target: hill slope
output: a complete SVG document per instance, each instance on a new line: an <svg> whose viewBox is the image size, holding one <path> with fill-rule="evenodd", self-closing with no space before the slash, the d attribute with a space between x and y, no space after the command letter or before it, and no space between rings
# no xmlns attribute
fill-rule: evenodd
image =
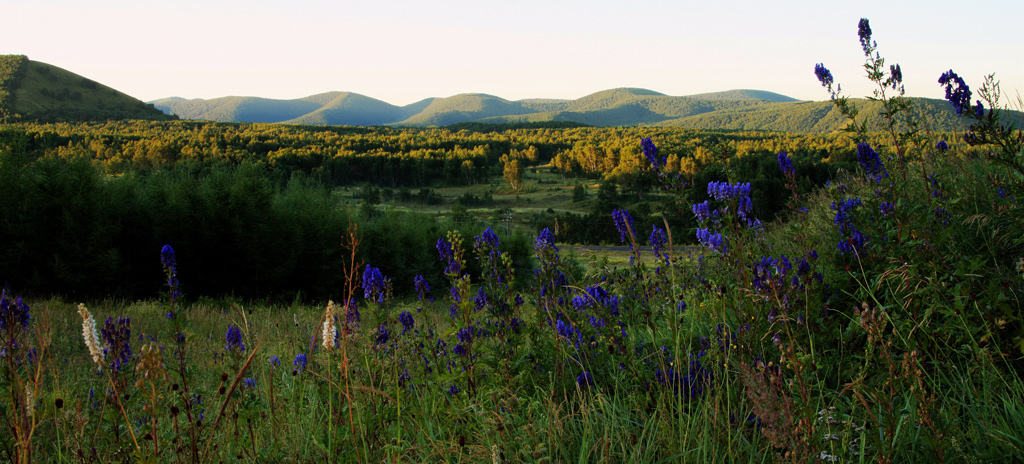
<svg viewBox="0 0 1024 464"><path fill-rule="evenodd" d="M302 100L324 101L322 106L313 111L283 122L287 123L313 125L360 125L364 126L388 124L409 117L409 113L401 108L382 101L358 94L349 92L331 92L310 97Z"/></svg>
<svg viewBox="0 0 1024 464"><path fill-rule="evenodd" d="M20 61L16 75L8 73L0 81L0 106L8 115L8 119L29 120L45 122L60 121L81 121L135 119L172 119L172 117L141 101L111 88L61 68L20 56L5 55L2 60L5 64Z"/></svg>
<svg viewBox="0 0 1024 464"><path fill-rule="evenodd" d="M729 109L663 121L656 125L702 129L718 129L761 130L812 133L825 133L839 130L846 125L847 121L834 106L831 101L810 102L774 103L756 106ZM952 107L945 100L913 98L916 112L930 122L935 130L948 131L963 130L965 122L958 117ZM881 103L860 99L850 99L851 103L857 106L862 115L878 115L881 109ZM881 130L883 121L880 117L869 120L867 130Z"/></svg>

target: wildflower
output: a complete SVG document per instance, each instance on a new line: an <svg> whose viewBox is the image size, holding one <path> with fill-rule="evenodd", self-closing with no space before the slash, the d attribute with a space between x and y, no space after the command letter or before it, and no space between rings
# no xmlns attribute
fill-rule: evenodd
<svg viewBox="0 0 1024 464"><path fill-rule="evenodd" d="M867 18L861 18L858 25L858 35L863 50L866 56L870 56L873 46L871 39L872 32Z"/></svg>
<svg viewBox="0 0 1024 464"><path fill-rule="evenodd" d="M815 64L815 69L814 71L817 78L824 88L825 87L830 88L834 81L832 73L821 63Z"/></svg>
<svg viewBox="0 0 1024 464"><path fill-rule="evenodd" d="M948 150L948 145L946 141L942 140L937 143L935 147L937 149L941 152Z"/></svg>
<svg viewBox="0 0 1024 464"><path fill-rule="evenodd" d="M110 366L111 370L115 372L119 372L123 365L132 359L133 354L129 343L131 334L130 319L125 317L119 317L115 322L112 317L108 317L105 323L104 328L100 330L101 337L105 342L105 354L110 353L114 356Z"/></svg>
<svg viewBox="0 0 1024 464"><path fill-rule="evenodd" d="M975 114L977 118L982 118L984 115L984 107L981 101L977 99L975 110Z"/></svg>
<svg viewBox="0 0 1024 464"><path fill-rule="evenodd" d="M244 388L247 389L255 389L257 384L255 379L251 378L246 378L243 380Z"/></svg>
<svg viewBox="0 0 1024 464"><path fill-rule="evenodd" d="M661 252L668 243L668 239L664 230L659 228L655 225L652 225L652 232L649 237L650 244L656 257L663 258L667 261L668 259L668 255Z"/></svg>
<svg viewBox="0 0 1024 464"><path fill-rule="evenodd" d="M703 202L698 204L693 204L691 208L694 215L695 215L699 222L703 223L709 219L711 215L710 207L708 201Z"/></svg>
<svg viewBox="0 0 1024 464"><path fill-rule="evenodd" d="M894 207L893 203L889 202L883 202L879 207L881 214L885 217L891 216L894 212Z"/></svg>
<svg viewBox="0 0 1024 464"><path fill-rule="evenodd" d="M163 267L167 268L174 269L176 264L175 253L173 249L170 245L164 245L161 250L161 263Z"/></svg>
<svg viewBox="0 0 1024 464"><path fill-rule="evenodd" d="M85 305L80 303L78 306L78 311L83 320L82 327L83 338L95 363L100 370L103 366L103 356L102 349L99 342L99 336L97 332L95 320L86 308Z"/></svg>
<svg viewBox="0 0 1024 464"><path fill-rule="evenodd" d="M275 355L271 355L268 359L268 361L270 364L272 368L274 368L279 367L280 363L280 361L279 357Z"/></svg>
<svg viewBox="0 0 1024 464"><path fill-rule="evenodd" d="M136 388L139 388L144 380L154 380L160 376L166 380L167 376L163 360L162 348L158 347L155 342L152 342L142 347L139 364L136 367L136 372L142 374L136 383Z"/></svg>
<svg viewBox="0 0 1024 464"><path fill-rule="evenodd" d="M890 79L892 87L895 90L902 82L902 72L899 64L895 64L890 66Z"/></svg>
<svg viewBox="0 0 1024 464"><path fill-rule="evenodd" d="M620 232L620 241L625 242L627 235L632 238L634 235L632 229L634 221L626 209L615 209L612 213L613 220L617 230Z"/></svg>
<svg viewBox="0 0 1024 464"><path fill-rule="evenodd" d="M403 327L402 336L408 331L413 329L414 325L414 319L412 315L408 311L404 311L399 315L399 320Z"/></svg>
<svg viewBox="0 0 1024 464"><path fill-rule="evenodd" d="M297 372L301 372L307 367L308 363L308 359L306 353L300 353L296 355L296 356L293 362L293 366Z"/></svg>
<svg viewBox="0 0 1024 464"><path fill-rule="evenodd" d="M13 326L20 325L25 329L28 328L31 317L30 313L30 309L22 300L20 296L15 298L13 302L8 299L6 289L0 292L0 330L13 330Z"/></svg>
<svg viewBox="0 0 1024 464"><path fill-rule="evenodd" d="M949 70L941 75L939 79L939 84L945 86L945 99L953 105L958 115L962 116L964 111L969 109L972 93L965 81L953 71Z"/></svg>
<svg viewBox="0 0 1024 464"><path fill-rule="evenodd" d="M378 333L375 339L374 345L375 347L380 346L386 344L389 338L390 333L386 325L387 324L381 324L378 329Z"/></svg>
<svg viewBox="0 0 1024 464"><path fill-rule="evenodd" d="M778 156L777 156L780 169L785 175L790 175L794 174L794 168L792 160L787 154L786 152L779 152Z"/></svg>
<svg viewBox="0 0 1024 464"><path fill-rule="evenodd" d="M878 153L874 151L868 143L857 143L857 154L858 160L865 169L869 175L877 175L880 177L887 173Z"/></svg>
<svg viewBox="0 0 1024 464"><path fill-rule="evenodd" d="M577 377L576 381L578 385L593 385L593 377L588 371L584 371Z"/></svg>
<svg viewBox="0 0 1024 464"><path fill-rule="evenodd" d="M492 249L497 249L499 245L499 239L495 232L488 226L480 235L475 237L475 248L480 249L480 248L489 247Z"/></svg>
<svg viewBox="0 0 1024 464"><path fill-rule="evenodd" d="M375 268L371 266L367 266L364 272L362 286L364 290L364 298L381 303L384 301L384 297L390 280L384 278L379 268Z"/></svg>
<svg viewBox="0 0 1024 464"><path fill-rule="evenodd" d="M174 249L169 245L164 245L161 250L161 264L164 268L167 279L167 284L170 294L169 294L172 306L181 296L181 292L179 288L179 282L176 275L176 259ZM173 318L173 312L168 312L167 318Z"/></svg>
<svg viewBox="0 0 1024 464"><path fill-rule="evenodd" d="M226 346L225 351L233 351L240 354L246 350L242 339L242 335L239 328L233 324L228 327L225 339L226 339Z"/></svg>
<svg viewBox="0 0 1024 464"><path fill-rule="evenodd" d="M652 167L656 170L663 166L664 163L660 163L657 154L657 148L650 138L642 138L641 143L641 147L644 154L647 160L651 163Z"/></svg>
<svg viewBox="0 0 1024 464"><path fill-rule="evenodd" d="M322 337L322 346L329 351L333 348L336 342L336 336L334 312L334 304L332 300L329 300L327 307L325 311L324 320L321 333Z"/></svg>
<svg viewBox="0 0 1024 464"><path fill-rule="evenodd" d="M559 250L555 243L555 238L549 228L544 228L539 234L535 241L534 247L536 251L540 252L541 250L552 249L557 253Z"/></svg>
<svg viewBox="0 0 1024 464"><path fill-rule="evenodd" d="M432 302L433 300L432 296L429 296L431 289L428 283L425 278L421 275L417 275L414 279L415 290L416 290L418 296L418 300L421 301L426 297L429 297Z"/></svg>
<svg viewBox="0 0 1024 464"><path fill-rule="evenodd" d="M724 237L719 233L713 232L709 229L703 228L697 228L696 236L699 242L713 251L724 253L727 251L727 243Z"/></svg>
<svg viewBox="0 0 1024 464"><path fill-rule="evenodd" d="M358 310L358 303L350 298L346 307L346 324L351 326L353 325L358 326L361 319L360 314Z"/></svg>

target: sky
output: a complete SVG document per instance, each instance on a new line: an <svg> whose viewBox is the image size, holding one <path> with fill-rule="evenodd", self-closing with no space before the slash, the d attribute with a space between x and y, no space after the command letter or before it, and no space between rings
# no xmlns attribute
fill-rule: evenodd
<svg viewBox="0 0 1024 464"><path fill-rule="evenodd" d="M992 72L1013 99L1024 89L1024 2L1017 0L935 1L746 1L635 0L630 2L601 0L521 0L497 2L478 0L292 0L287 2L262 0L109 0L0 0L0 54L19 54L72 71L145 101L174 96L206 99L232 95L290 99L331 91L351 91L399 105L462 93L485 93L511 100L530 98L576 99L598 91L620 87L639 87L677 96L737 89L767 90L803 100L823 100L829 97L813 75L814 64L821 62L830 69L846 95L862 98L873 90L863 71L864 57L856 35L859 18L869 18L882 57L901 66L908 95L941 99L945 93L936 81L941 73L952 68L974 89Z"/></svg>

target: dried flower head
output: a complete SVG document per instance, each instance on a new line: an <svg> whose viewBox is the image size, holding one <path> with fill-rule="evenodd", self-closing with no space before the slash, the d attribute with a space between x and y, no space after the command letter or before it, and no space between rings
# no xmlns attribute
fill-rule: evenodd
<svg viewBox="0 0 1024 464"><path fill-rule="evenodd" d="M163 353L159 346L154 342L150 343L142 347L139 362L136 367L136 372L142 376L136 382L136 388L140 388L143 380L155 380L159 378L167 379L166 371L163 360Z"/></svg>
<svg viewBox="0 0 1024 464"><path fill-rule="evenodd" d="M103 351L99 341L99 336L96 328L96 324L94 318L84 305L80 303L78 306L78 311L83 320L82 327L83 338L95 363L100 370L103 366Z"/></svg>
<svg viewBox="0 0 1024 464"><path fill-rule="evenodd" d="M336 338L336 334L334 316L334 304L332 300L329 300L324 316L324 320L322 328L322 345L328 352L335 346Z"/></svg>

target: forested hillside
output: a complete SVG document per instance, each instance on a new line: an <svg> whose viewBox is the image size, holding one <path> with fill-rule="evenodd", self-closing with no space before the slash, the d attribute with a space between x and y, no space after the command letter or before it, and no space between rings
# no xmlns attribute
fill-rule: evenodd
<svg viewBox="0 0 1024 464"><path fill-rule="evenodd" d="M0 62L0 112L2 119L47 122L76 121L99 121L129 119L167 120L174 118L163 113L152 106L104 85L55 66L31 60L19 55L5 55Z"/></svg>

